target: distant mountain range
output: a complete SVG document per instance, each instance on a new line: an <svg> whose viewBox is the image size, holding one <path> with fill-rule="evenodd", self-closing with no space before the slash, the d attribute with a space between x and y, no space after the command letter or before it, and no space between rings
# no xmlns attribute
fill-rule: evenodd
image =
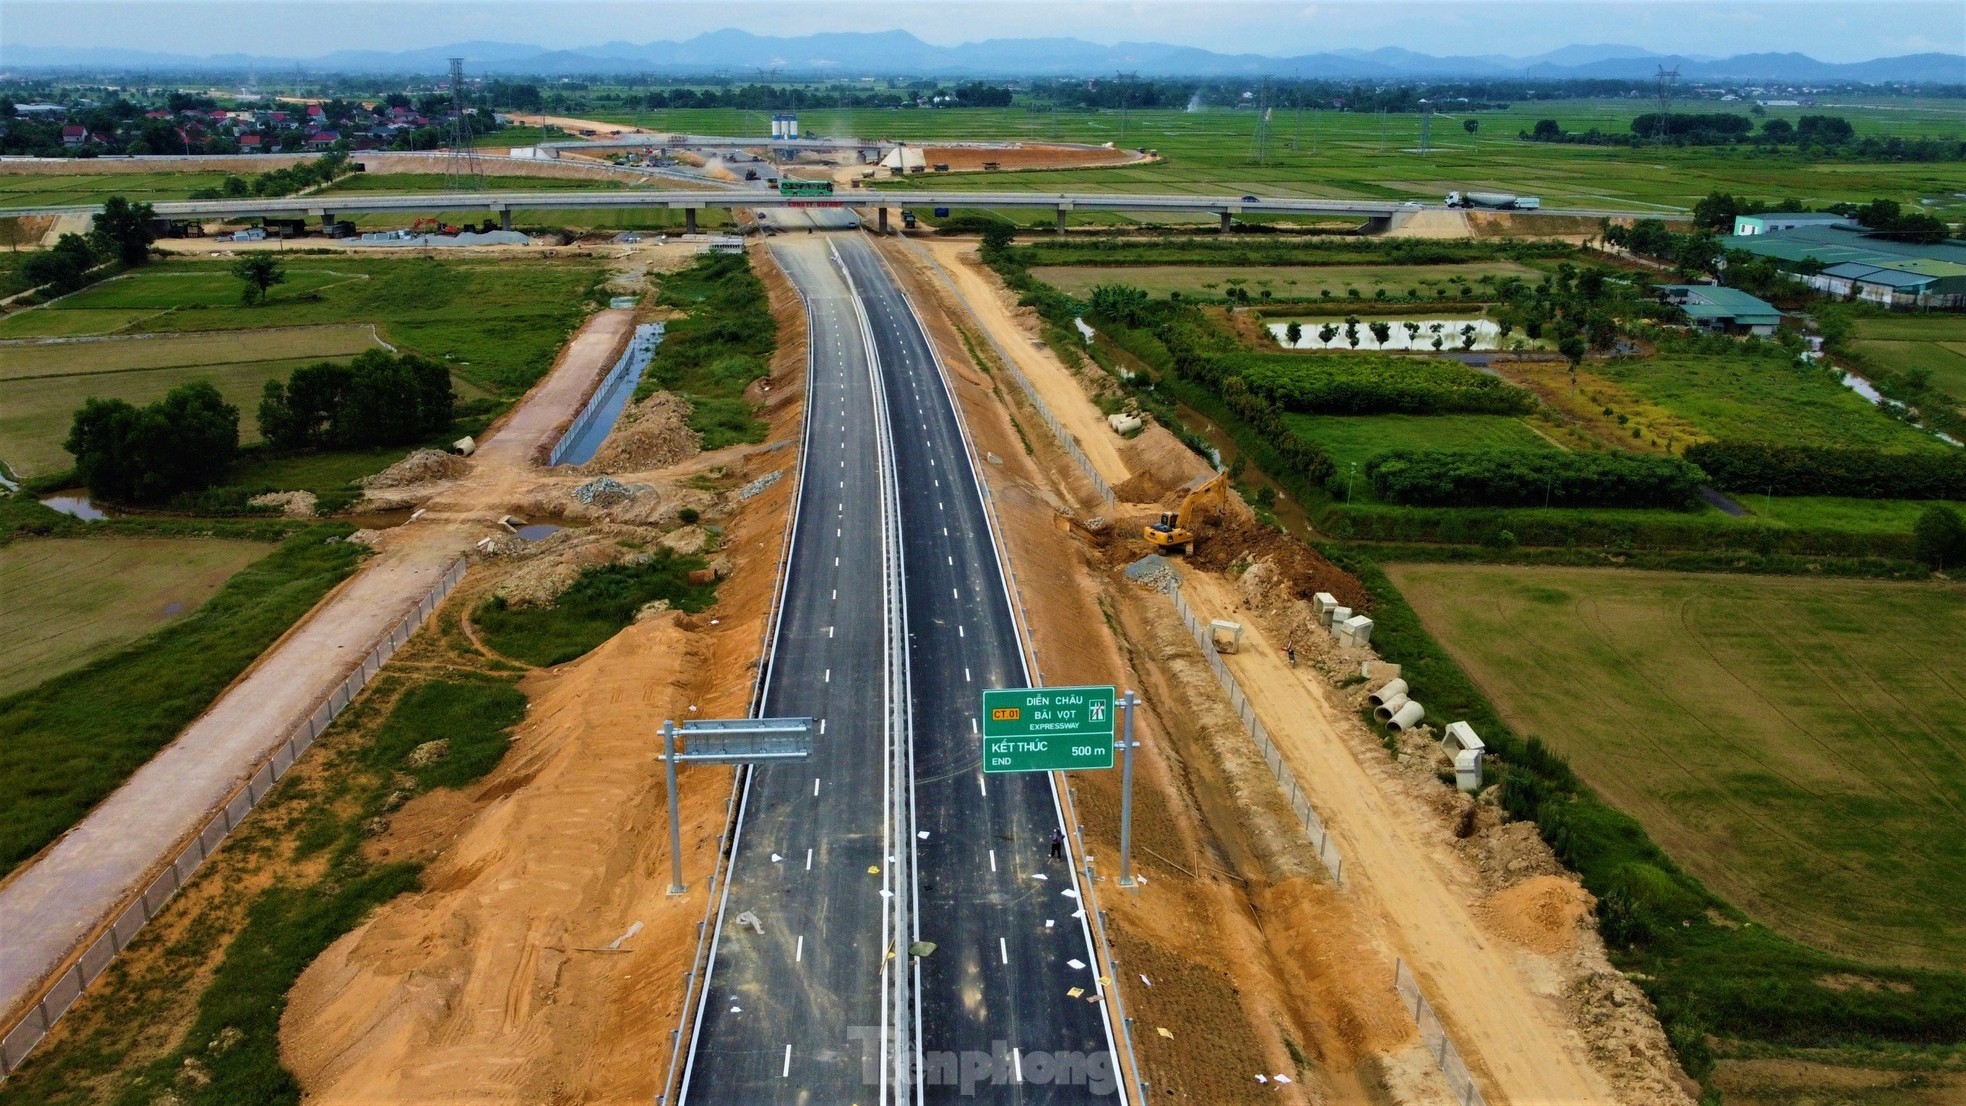
<svg viewBox="0 0 1966 1106"><path fill-rule="evenodd" d="M451 56L463 56L474 74L565 76L633 72L679 76L714 75L764 79L822 76L917 76L958 78L1089 77L1122 72L1154 77L1258 77L1387 80L1428 78L1649 79L1658 66L1678 67L1683 80L1745 79L1788 83L1865 82L1966 83L1966 55L1927 53L1849 63L1829 63L1795 53L1759 53L1723 58L1661 54L1627 45L1576 45L1530 57L1429 55L1393 47L1371 50L1350 49L1287 57L1225 53L1161 43L1099 44L1072 38L993 39L947 47L931 45L904 31L823 33L797 37L763 36L723 29L680 42L608 43L564 51L500 42L467 42L407 51L344 50L311 57L228 54L197 56L131 50L9 45L0 50L0 69L174 70L183 71L294 69L350 73L440 73Z"/></svg>

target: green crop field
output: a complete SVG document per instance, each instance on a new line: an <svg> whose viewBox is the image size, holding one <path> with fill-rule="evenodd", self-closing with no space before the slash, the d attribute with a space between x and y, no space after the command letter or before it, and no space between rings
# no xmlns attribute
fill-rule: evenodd
<svg viewBox="0 0 1966 1106"><path fill-rule="evenodd" d="M321 190L321 194L427 192L456 191L455 185L447 186L445 175L437 173L396 173L371 172L346 176ZM631 188L631 178L612 179L589 174L578 177L552 177L509 175L486 175L484 185L487 190L533 192L567 190L605 191Z"/></svg>
<svg viewBox="0 0 1966 1106"><path fill-rule="evenodd" d="M123 196L135 202L186 201L194 191L220 187L228 173L213 171L179 171L87 173L87 161L72 162L77 171L70 173L32 172L0 172L0 207L27 207L99 203L111 196ZM263 171L263 167L242 164L239 176Z"/></svg>
<svg viewBox="0 0 1966 1106"><path fill-rule="evenodd" d="M1966 634L1966 586L1557 568L1414 564L1386 568L1423 621L1519 733L1541 736L1611 803L1635 816L1674 859L1760 923L1823 949L1873 963L1966 968L1966 682L1960 678L1959 643Z"/></svg>
<svg viewBox="0 0 1966 1106"><path fill-rule="evenodd" d="M267 543L196 538L103 538L22 541L0 546L0 615L0 698L97 659L196 609L237 571L273 550Z"/></svg>
<svg viewBox="0 0 1966 1106"><path fill-rule="evenodd" d="M77 343L36 344L10 347L0 365L0 458L22 475L34 476L66 469L73 461L62 447L74 411L90 397L119 398L138 405L153 402L181 383L202 379L213 383L241 412L241 441L258 440L255 413L264 381L288 376L295 368L322 360L344 360L366 349L379 348L368 325L344 325L257 332L123 338Z"/></svg>
<svg viewBox="0 0 1966 1106"><path fill-rule="evenodd" d="M1391 449L1512 450L1552 450L1556 448L1520 418L1500 415L1409 415L1329 416L1286 413L1284 422L1294 434L1324 446L1342 475L1353 462L1361 466L1372 456ZM1354 497L1362 502L1370 498L1369 483L1361 477L1354 489Z"/></svg>
<svg viewBox="0 0 1966 1106"><path fill-rule="evenodd" d="M1940 315L1921 315L1895 318L1870 318L1858 320L1853 348L1862 359L1894 372L1921 371L1929 375L1930 387L1950 397L1966 411L1966 318Z"/></svg>
<svg viewBox="0 0 1966 1106"><path fill-rule="evenodd" d="M1175 290L1187 296L1222 296L1231 285L1239 284L1256 294L1266 290L1279 299L1317 298L1327 291L1333 297L1344 297L1353 288L1369 299L1375 289L1384 288L1391 294L1404 295L1410 289L1418 289L1424 298L1457 277L1474 282L1485 276L1541 280L1538 270L1512 262L1500 261L1444 265L1219 266L1197 265L1111 266L1087 265L1050 266L1031 269L1033 276L1073 296L1085 296L1096 284L1125 283L1161 297ZM1462 298L1450 290L1450 298Z"/></svg>
<svg viewBox="0 0 1966 1106"><path fill-rule="evenodd" d="M1936 447L1936 440L1884 414L1841 385L1828 371L1772 357L1731 357L1668 353L1652 358L1616 359L1592 364L1591 371L1680 416L1706 434L1718 439L1908 449Z"/></svg>
<svg viewBox="0 0 1966 1106"><path fill-rule="evenodd" d="M1158 163L1105 169L935 175L882 182L882 188L1064 191L1090 186L1148 192L1437 200L1451 189L1489 189L1537 194L1549 206L1609 206L1668 214L1688 211L1696 200L1715 189L1771 199L1793 197L1812 205L1876 197L1935 201L1927 210L1955 220L1966 214L1956 163L1876 163L1804 159L1790 152L1771 155L1747 149L1625 149L1533 143L1515 137L1542 118L1555 118L1569 130L1621 130L1650 104L1619 99L1532 103L1475 114L1479 133L1467 135L1457 114L1436 116L1430 153L1417 152L1421 116L1313 111L1275 111L1266 164L1255 164L1257 112L1215 108L1200 111L1134 110L1129 113L1008 109L903 110L802 109L799 125L820 135L871 135L901 139L1046 139L1158 150ZM1829 112L1847 117L1860 135L1956 136L1966 132L1956 101L1842 101ZM768 134L770 113L717 109L598 114L600 120L697 133ZM1806 109L1774 108L1768 116L1794 119Z"/></svg>
<svg viewBox="0 0 1966 1106"><path fill-rule="evenodd" d="M128 278L105 283L52 304L14 314L0 322L0 339L41 335L102 333L105 328L131 333L233 332L249 349L260 340L246 332L282 327L357 323L374 324L385 341L402 349L450 362L456 375L496 396L513 398L543 375L595 296L602 270L587 259L530 257L456 261L408 257L298 257L289 262L289 283L274 287L270 304L251 308L238 304L239 284L221 261L173 261L157 263Z"/></svg>
<svg viewBox="0 0 1966 1106"><path fill-rule="evenodd" d="M1740 504L1756 515L1790 527L1877 533L1911 533L1921 513L1937 501L1861 499L1841 497L1788 497L1773 495L1740 494L1735 497ZM1955 509L1966 510L1966 505L1951 504Z"/></svg>

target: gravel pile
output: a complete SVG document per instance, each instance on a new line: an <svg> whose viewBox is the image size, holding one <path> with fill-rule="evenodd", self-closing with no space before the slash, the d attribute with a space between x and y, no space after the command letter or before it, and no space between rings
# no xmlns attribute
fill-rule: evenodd
<svg viewBox="0 0 1966 1106"><path fill-rule="evenodd" d="M571 494L577 501L592 506L607 507L629 500L635 493L629 487L610 477L601 476L576 487Z"/></svg>
<svg viewBox="0 0 1966 1106"><path fill-rule="evenodd" d="M1167 593L1173 592L1179 585L1179 576L1170 561L1158 555L1150 554L1129 565L1124 571L1127 577L1150 588Z"/></svg>
<svg viewBox="0 0 1966 1106"><path fill-rule="evenodd" d="M440 450L426 448L414 451L403 460L378 473L358 481L359 485L367 489L381 489L403 487L462 477L472 470L472 463L463 457Z"/></svg>

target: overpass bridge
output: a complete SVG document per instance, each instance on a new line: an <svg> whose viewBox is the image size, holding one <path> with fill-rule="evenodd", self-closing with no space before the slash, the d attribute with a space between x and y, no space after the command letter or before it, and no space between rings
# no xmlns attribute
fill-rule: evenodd
<svg viewBox="0 0 1966 1106"><path fill-rule="evenodd" d="M153 203L158 218L181 221L263 218L320 219L327 225L348 214L421 214L483 212L510 229L513 211L663 209L684 211L687 228L694 232L697 213L706 209L879 208L879 222L885 228L887 207L938 207L1054 211L1060 232L1072 212L1216 215L1226 232L1236 216L1340 216L1364 218L1373 229L1391 229L1404 217L1423 210L1449 210L1443 205L1405 201L1134 193L1111 191L1060 193L1025 191L914 190L846 190L827 197L785 196L774 190L736 188L716 191L560 190L545 192L490 191L389 194L351 192L269 198L254 197ZM101 205L44 205L0 209L0 218L35 215L95 215ZM1646 213L1613 209L1543 208L1513 215L1627 218Z"/></svg>

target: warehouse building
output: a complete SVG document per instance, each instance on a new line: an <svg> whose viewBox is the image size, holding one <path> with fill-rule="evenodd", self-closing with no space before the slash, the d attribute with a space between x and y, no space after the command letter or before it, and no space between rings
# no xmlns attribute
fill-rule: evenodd
<svg viewBox="0 0 1966 1106"><path fill-rule="evenodd" d="M1966 309L1966 242L1914 243L1880 238L1846 222L1838 224L1804 224L1723 238L1722 245L1768 258L1816 291L1838 298L1862 300L1897 309Z"/></svg>
<svg viewBox="0 0 1966 1106"><path fill-rule="evenodd" d="M1665 301L1682 309L1696 327L1717 332L1733 334L1772 335L1779 325L1783 313L1778 308L1741 290L1715 285L1665 285L1658 289Z"/></svg>
<svg viewBox="0 0 1966 1106"><path fill-rule="evenodd" d="M1733 234L1737 236L1748 236L1814 226L1852 226L1856 225L1847 217L1828 213L1804 212L1771 212L1751 215L1736 216Z"/></svg>

